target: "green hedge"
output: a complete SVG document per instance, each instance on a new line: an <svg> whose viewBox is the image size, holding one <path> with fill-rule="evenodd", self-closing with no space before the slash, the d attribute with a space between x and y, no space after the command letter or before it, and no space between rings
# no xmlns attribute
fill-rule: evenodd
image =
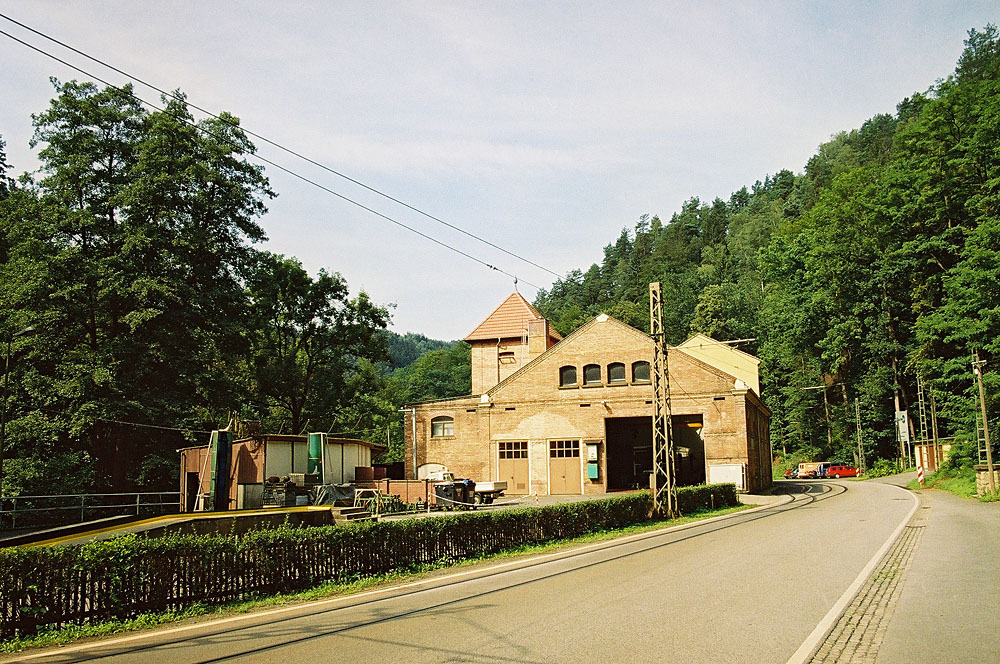
<svg viewBox="0 0 1000 664"><path fill-rule="evenodd" d="M0 558L0 637L31 634L44 627L111 619L128 619L144 613L183 609L195 603L221 603L268 594L298 591L326 581L343 581L432 563L453 562L495 553L526 545L574 537L593 532L624 527L647 521L651 503L650 493L644 492L611 498L543 507L460 514L451 517L363 523L335 526L257 530L238 536L172 536L156 539L133 535L76 546L1 549ZM679 488L678 501L682 514L738 504L734 485L717 485Z"/></svg>

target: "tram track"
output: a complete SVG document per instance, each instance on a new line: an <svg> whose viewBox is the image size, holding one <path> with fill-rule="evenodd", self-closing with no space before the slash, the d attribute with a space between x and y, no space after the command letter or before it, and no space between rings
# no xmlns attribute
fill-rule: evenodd
<svg viewBox="0 0 1000 664"><path fill-rule="evenodd" d="M471 601L505 591L551 580L560 576L668 548L698 537L714 534L762 519L773 518L790 511L802 509L845 494L848 487L833 483L797 484L780 487L789 500L706 520L639 534L514 562L494 565L350 596L329 599L298 606L227 618L221 620L64 649L51 661L68 662L83 662L115 657L125 645L131 654L222 638L227 641L238 640L241 636L256 637L263 623L269 631L281 631L282 626L300 619L305 615L335 623L344 612L361 611L381 614L377 618L350 622L319 634L279 640L266 646L234 652L217 658L197 660L204 663L237 659L256 652L281 648L322 636L343 633L439 610L458 601ZM459 595L440 602L432 601L411 610L380 612L380 606L395 601L411 602L445 588L460 591ZM484 583L497 586L487 591L477 591L474 585ZM39 653L18 661L27 661L48 655Z"/></svg>

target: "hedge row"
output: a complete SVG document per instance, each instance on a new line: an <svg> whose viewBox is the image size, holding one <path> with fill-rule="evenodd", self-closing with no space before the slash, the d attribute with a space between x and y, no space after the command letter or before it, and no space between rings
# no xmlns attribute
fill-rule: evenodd
<svg viewBox="0 0 1000 664"><path fill-rule="evenodd" d="M325 581L344 581L430 563L452 562L495 553L525 545L570 538L596 531L621 528L646 521L652 500L648 491L606 499L535 508L460 514L447 518L358 523L340 526L256 530L241 536L173 536L157 539L133 535L76 546L2 549L0 557L0 637L31 634L43 628L111 619L128 619L144 613L183 609L197 602L213 604L305 589ZM738 504L732 484L679 488L678 503L683 513Z"/></svg>

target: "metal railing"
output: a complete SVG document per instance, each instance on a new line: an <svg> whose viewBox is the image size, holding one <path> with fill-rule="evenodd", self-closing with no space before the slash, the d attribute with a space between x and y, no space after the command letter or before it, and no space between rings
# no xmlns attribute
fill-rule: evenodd
<svg viewBox="0 0 1000 664"><path fill-rule="evenodd" d="M180 505L180 492L143 492L121 493L42 495L22 496L0 496L0 530L45 526L53 527L78 523L99 518L118 516L145 515L152 516L178 512Z"/></svg>

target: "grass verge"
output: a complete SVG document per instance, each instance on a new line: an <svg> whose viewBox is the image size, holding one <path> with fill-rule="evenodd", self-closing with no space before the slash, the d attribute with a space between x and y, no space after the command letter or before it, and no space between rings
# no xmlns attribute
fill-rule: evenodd
<svg viewBox="0 0 1000 664"><path fill-rule="evenodd" d="M975 471L971 468L966 467L958 469L949 469L945 468L925 476L924 488L933 488L942 490L964 498L976 498L976 484ZM912 480L906 486L910 489L917 490L921 489L920 483L916 480Z"/></svg>
<svg viewBox="0 0 1000 664"><path fill-rule="evenodd" d="M344 596L435 576L454 569L550 553L583 545L676 526L750 509L755 505L741 505L736 507L701 512L669 521L651 521L624 528L593 533L575 538L519 547L492 555L453 563L445 562L398 570L389 574L359 578L346 583L327 582L297 593L273 595L218 605L195 604L182 611L172 611L144 614L130 620L110 620L79 626L70 626L40 632L30 636L0 641L0 653L8 654L36 648L64 645L78 641L152 629L167 624L211 619L339 596Z"/></svg>

